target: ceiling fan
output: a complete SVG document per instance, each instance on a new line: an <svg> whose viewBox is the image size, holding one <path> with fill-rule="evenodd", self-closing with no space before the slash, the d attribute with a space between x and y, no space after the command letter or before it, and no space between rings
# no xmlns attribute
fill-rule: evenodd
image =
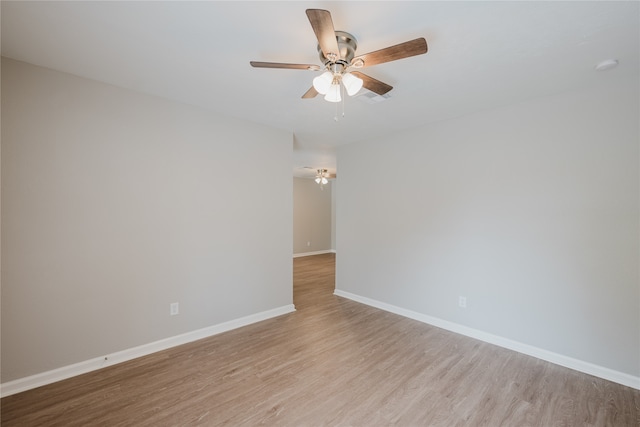
<svg viewBox="0 0 640 427"><path fill-rule="evenodd" d="M316 9L307 9L306 13L318 41L318 50L320 59L324 67L311 64L298 64L250 61L251 66L259 68L276 68L318 71L324 68L325 72L313 79L313 85L301 98L306 99L314 98L319 94L325 95L324 99L330 102L338 102L342 100L341 94L343 86L349 96L353 96L363 87L379 95L383 95L390 91L393 87L387 84L356 70L362 68L427 53L427 44L425 38L419 38L365 54L356 56L357 42L354 36L344 31L335 31L330 12L326 10Z"/></svg>

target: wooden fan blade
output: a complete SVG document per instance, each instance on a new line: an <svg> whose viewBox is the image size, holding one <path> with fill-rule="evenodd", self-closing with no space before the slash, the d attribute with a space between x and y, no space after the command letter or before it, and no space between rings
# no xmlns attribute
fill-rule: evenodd
<svg viewBox="0 0 640 427"><path fill-rule="evenodd" d="M360 72L355 71L351 71L351 75L352 74L359 78L363 79L363 87L371 91L380 95L383 95L393 89L393 87L387 84L367 75Z"/></svg>
<svg viewBox="0 0 640 427"><path fill-rule="evenodd" d="M326 58L332 60L340 59L340 54L335 32L330 12L326 10L316 9L307 9L306 13L313 29L321 49ZM336 59L330 59L333 54Z"/></svg>
<svg viewBox="0 0 640 427"><path fill-rule="evenodd" d="M365 67L388 62L426 53L428 49L426 41L424 38L418 38L413 40L362 55L356 57L351 62L353 65L359 59L363 61L364 63L363 67Z"/></svg>
<svg viewBox="0 0 640 427"><path fill-rule="evenodd" d="M308 99L313 98L319 94L313 86L302 96L302 99Z"/></svg>
<svg viewBox="0 0 640 427"><path fill-rule="evenodd" d="M317 71L321 69L318 65L308 64L298 64L282 63L266 62L254 61L250 61L251 66L258 68L268 68L289 69L293 69L308 70Z"/></svg>

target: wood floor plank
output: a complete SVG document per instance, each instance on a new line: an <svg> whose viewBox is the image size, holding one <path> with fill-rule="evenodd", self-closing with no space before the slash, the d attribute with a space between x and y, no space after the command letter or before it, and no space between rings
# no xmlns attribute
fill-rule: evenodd
<svg viewBox="0 0 640 427"><path fill-rule="evenodd" d="M53 384L3 398L0 414L3 426L242 426L264 425L287 426L610 426L640 426L640 391L577 372L333 295L335 255L327 254L294 259L294 301L296 312Z"/></svg>

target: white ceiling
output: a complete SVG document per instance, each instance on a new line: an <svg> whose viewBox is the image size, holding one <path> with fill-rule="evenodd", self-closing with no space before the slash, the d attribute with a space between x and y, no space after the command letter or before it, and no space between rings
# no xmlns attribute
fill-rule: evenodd
<svg viewBox="0 0 640 427"><path fill-rule="evenodd" d="M336 170L335 147L440 120L595 84L598 80L639 76L640 28L639 2L483 2L418 2L300 1L166 2L1 2L1 44L3 56L198 106L229 115L287 130L294 133L294 175L314 174L303 166ZM317 42L304 10L311 7L330 10L336 30L350 31L357 39L359 55L419 37L426 37L429 53L367 68L362 71L395 87L381 103L365 103L366 97L348 98L344 104L345 116L335 121L336 106L319 97L309 100L300 99L318 72L295 70L251 68L249 60L319 64ZM604 73L594 71L595 64L610 57L621 61L618 68Z"/></svg>

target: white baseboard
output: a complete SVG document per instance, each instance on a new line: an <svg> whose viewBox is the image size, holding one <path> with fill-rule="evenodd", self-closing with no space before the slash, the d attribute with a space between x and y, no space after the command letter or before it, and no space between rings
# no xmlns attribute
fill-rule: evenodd
<svg viewBox="0 0 640 427"><path fill-rule="evenodd" d="M71 365L4 383L0 385L0 396L4 397L69 378L154 353L241 327L295 311L295 306L291 304L204 328L121 351L87 360Z"/></svg>
<svg viewBox="0 0 640 427"><path fill-rule="evenodd" d="M337 289L333 294L364 304L390 312L447 330L505 348L584 373L601 378L636 389L640 390L640 377L624 373L552 352L475 329L423 314Z"/></svg>
<svg viewBox="0 0 640 427"><path fill-rule="evenodd" d="M325 250L312 252L300 253L293 254L293 258L303 257L308 256L324 254L329 253L333 253L337 252L333 249L329 249L331 250Z"/></svg>

